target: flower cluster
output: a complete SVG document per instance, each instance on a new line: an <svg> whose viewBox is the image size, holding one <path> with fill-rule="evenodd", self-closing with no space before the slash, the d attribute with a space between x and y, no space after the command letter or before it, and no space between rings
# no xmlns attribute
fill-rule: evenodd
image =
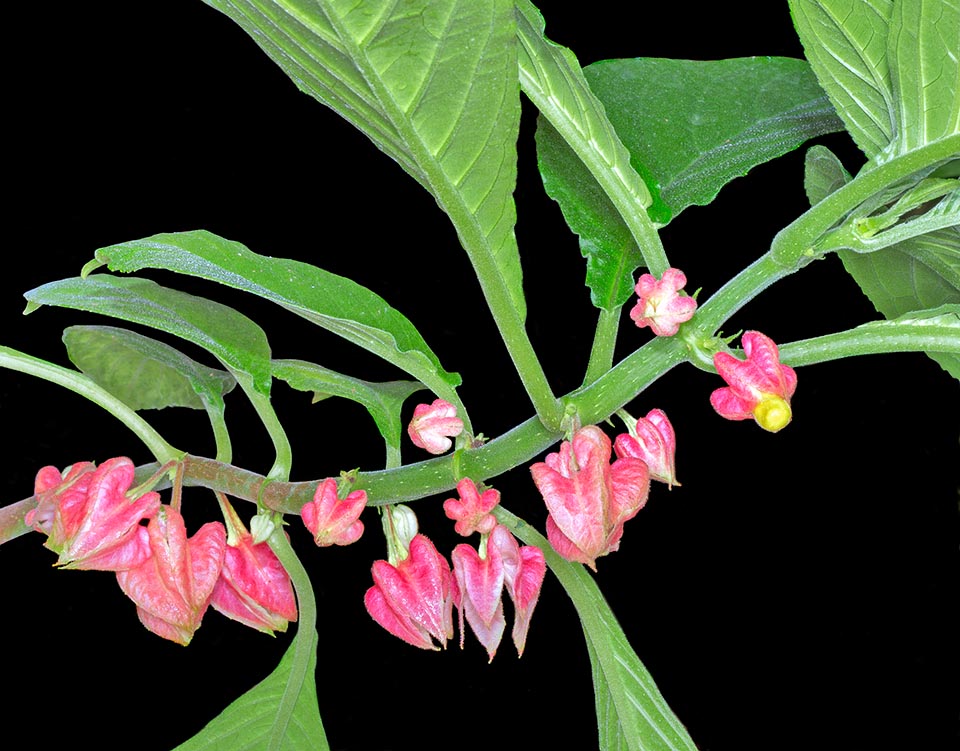
<svg viewBox="0 0 960 751"><path fill-rule="evenodd" d="M506 626L502 596L505 588L513 603L514 615L512 637L519 654L523 652L530 621L546 571L543 552L535 546L520 546L510 532L490 513L499 502L499 493L491 488L480 492L473 481L466 477L457 484L458 498L446 500L444 507L448 517L456 521L455 530L464 537L478 532L482 538L478 549L462 543L451 553L452 567L427 537L408 527L404 534L392 533L399 525L385 523L392 559L375 561L372 568L374 584L366 593L365 605L372 618L389 632L415 646L427 649L443 648L453 636L453 606L458 610L461 648L464 642L465 620L493 660ZM384 511L386 516L399 515L408 520L413 514L407 507L396 507Z"/></svg>
<svg viewBox="0 0 960 751"><path fill-rule="evenodd" d="M48 537L44 545L59 554L58 567L115 572L122 591L135 602L141 623L152 632L183 645L189 644L209 605L236 620L265 632L283 631L298 615L290 579L267 543L255 543L227 503L225 514L230 534L220 522L208 522L188 539L184 520L178 508L161 504L158 493L130 491L135 475L132 461L120 456L96 466L89 462L72 465L62 473L54 467L41 468L34 483L37 506L26 515L25 522Z"/></svg>

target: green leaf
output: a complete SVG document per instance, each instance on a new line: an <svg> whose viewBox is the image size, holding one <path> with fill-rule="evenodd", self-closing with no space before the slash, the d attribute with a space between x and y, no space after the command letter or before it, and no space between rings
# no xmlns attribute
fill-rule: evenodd
<svg viewBox="0 0 960 751"><path fill-rule="evenodd" d="M540 169L547 192L559 203L569 225L581 237L581 250L588 260L587 280L594 306L609 309L619 308L632 293L632 272L642 263L660 273L669 266L653 224L645 211L652 201L649 190L630 162L630 155L606 115L603 105L590 89L574 53L544 37L544 18L528 0L517 2L517 31L520 42L519 59L521 86L540 111L537 134ZM562 155L561 165L569 164L569 191L563 180L563 166L553 167L554 155ZM552 148L542 146L543 139L550 139ZM583 202L574 199L579 194Z"/></svg>
<svg viewBox="0 0 960 751"><path fill-rule="evenodd" d="M630 230L611 201L585 165L572 152L560 134L543 118L539 119L536 134L539 169L546 193L559 204L570 229L579 236L581 253L587 260L586 284L591 291L591 301L596 307L610 310L620 308L634 292L634 272L644 261Z"/></svg>
<svg viewBox="0 0 960 751"><path fill-rule="evenodd" d="M583 70L592 90L604 104L608 116L631 154L632 163L646 179L654 199L649 215L664 225L689 205L707 205L725 184L760 164L787 153L807 139L843 128L806 62L790 58L756 57L713 61L695 61L647 58L599 61Z"/></svg>
<svg viewBox="0 0 960 751"><path fill-rule="evenodd" d="M514 233L515 209L512 197L516 179L516 145L520 112L513 3L509 0L367 0L361 4L351 0L204 0L236 21L302 90L345 117L430 191L452 220L489 297L505 297L522 321L525 313L520 264Z"/></svg>
<svg viewBox="0 0 960 751"><path fill-rule="evenodd" d="M870 158L884 150L892 140L897 128L892 83L887 56L887 43L893 6L892 0L789 0L790 10L807 58L821 85L827 93L851 136L863 152Z"/></svg>
<svg viewBox="0 0 960 751"><path fill-rule="evenodd" d="M194 737L176 747L175 751L312 751L329 750L318 708L315 680L317 636L314 630L305 680L291 680L297 641L291 644L277 668L269 676L236 700ZM295 696L290 707L291 693Z"/></svg>
<svg viewBox="0 0 960 751"><path fill-rule="evenodd" d="M275 377L286 382L294 389L313 392L315 401L331 396L338 396L358 402L366 408L374 420L387 445L399 452L403 428L400 415L403 403L408 396L424 388L421 383L414 381L397 381L381 383L374 383L350 377L327 369L313 363L297 360L273 360L273 372Z"/></svg>
<svg viewBox="0 0 960 751"><path fill-rule="evenodd" d="M810 148L805 155L804 186L806 194L811 206L815 205L827 196L850 181L851 177L838 158L827 147L816 145Z"/></svg>
<svg viewBox="0 0 960 751"><path fill-rule="evenodd" d="M561 558L541 534L502 507L496 510L497 518L525 543L538 546L543 550L548 564L573 602L581 621L591 661L598 723L599 747L602 751L696 751L696 746L683 725L668 706L652 678L635 653L593 578L582 565L571 563Z"/></svg>
<svg viewBox="0 0 960 751"><path fill-rule="evenodd" d="M960 4L955 0L897 0L893 6L887 47L892 87L896 127L894 140L885 157L895 156L960 132Z"/></svg>
<svg viewBox="0 0 960 751"><path fill-rule="evenodd" d="M879 312L889 319L910 315L914 311L933 308L943 305L960 303L960 228L952 227L914 238L867 255L844 251L839 254L847 271L852 275ZM960 379L960 356L935 353L927 353L954 377Z"/></svg>
<svg viewBox="0 0 960 751"><path fill-rule="evenodd" d="M255 389L264 396L269 394L271 385L270 350L264 332L251 320L233 309L215 302L161 286L149 280L120 278L105 274L97 274L84 278L70 278L45 284L25 293L29 312L42 305L52 305L97 313L148 326L185 339L212 353L231 370L248 374Z"/></svg>
<svg viewBox="0 0 960 751"><path fill-rule="evenodd" d="M205 366L166 344L131 331L111 326L72 326L64 330L63 337L70 359L82 372L133 409L159 409L176 406L198 409L213 409L218 413L223 413L223 396L234 388L236 381L230 373Z"/></svg>
<svg viewBox="0 0 960 751"><path fill-rule="evenodd" d="M204 278L263 297L364 348L409 373L446 399L452 394L452 388L460 383L459 375L446 372L411 322L372 291L350 280L302 262L258 255L241 244L204 231L157 235L100 249L95 256L113 271L132 272L147 268L162 269Z"/></svg>

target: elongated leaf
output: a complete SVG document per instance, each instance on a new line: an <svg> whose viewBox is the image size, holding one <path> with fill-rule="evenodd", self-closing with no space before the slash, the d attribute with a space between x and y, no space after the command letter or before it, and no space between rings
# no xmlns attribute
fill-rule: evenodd
<svg viewBox="0 0 960 751"><path fill-rule="evenodd" d="M413 381L397 381L381 383L374 383L350 377L327 369L313 363L297 360L273 360L273 375L286 382L295 389L314 392L315 401L330 396L338 396L361 403L370 413L386 443L395 450L399 450L403 428L400 417L402 405L408 396L424 388L421 383Z"/></svg>
<svg viewBox="0 0 960 751"><path fill-rule="evenodd" d="M255 389L262 394L269 395L271 382L270 351L264 332L252 321L233 309L218 303L161 286L149 280L114 277L108 274L97 274L84 278L71 278L49 283L25 293L29 312L42 305L53 305L97 313L148 326L190 341L212 353L232 370L248 374Z"/></svg>
<svg viewBox="0 0 960 751"><path fill-rule="evenodd" d="M370 0L359 4L351 0L205 0L241 25L261 48L290 76L299 88L348 119L430 191L451 218L489 296L506 295L521 320L525 314L520 263L514 235L515 209L512 198L516 177L516 142L520 115L513 4L510 0Z"/></svg>
<svg viewBox="0 0 960 751"><path fill-rule="evenodd" d="M649 212L655 221L666 223L689 205L707 205L724 185L757 165L784 154L810 138L842 129L842 124L805 61L788 58L758 57L713 61L692 61L645 58L601 61L586 68L584 72L591 87L604 104L609 117L650 187L654 202Z"/></svg>
<svg viewBox="0 0 960 751"><path fill-rule="evenodd" d="M886 156L895 156L940 139L960 132L960 3L956 0L896 0L893 5L887 48L897 126L894 142Z"/></svg>
<svg viewBox="0 0 960 751"><path fill-rule="evenodd" d="M789 7L807 58L823 88L827 93L851 136L863 152L871 158L883 151L891 143L897 128L893 90L887 55L887 44L893 5L892 0L789 0Z"/></svg>
<svg viewBox="0 0 960 751"><path fill-rule="evenodd" d="M71 361L83 372L133 409L160 409L177 406L199 409L212 409L220 415L223 411L223 396L234 388L236 381L229 373L204 366L167 344L131 331L111 326L72 326L64 330L63 337Z"/></svg>
<svg viewBox="0 0 960 751"><path fill-rule="evenodd" d="M268 299L370 351L406 371L441 395L449 394L460 381L459 375L446 372L411 322L377 295L353 281L301 262L258 255L241 244L204 231L158 235L97 250L96 257L113 271L132 272L147 268L165 269L218 282Z"/></svg>
<svg viewBox="0 0 960 751"><path fill-rule="evenodd" d="M696 751L696 746L683 725L668 706L652 678L632 648L594 580L582 565L565 561L552 548L547 540L532 528L502 508L497 508L497 518L527 544L538 546L543 550L548 564L573 602L583 627L593 671L600 751Z"/></svg>
<svg viewBox="0 0 960 751"><path fill-rule="evenodd" d="M559 145L549 153L539 146L540 169L547 193L557 200L571 229L580 236L581 251L587 259L587 282L594 306L609 309L620 307L632 293L633 271L642 264L659 270L668 266L655 234L656 230L645 210L653 202L649 190L630 162L630 155L606 115L603 105L590 89L574 54L568 49L552 42L544 34L544 21L538 10L526 0L517 2L517 31L520 42L519 61L521 86L540 111L537 134L538 144L547 137ZM571 176L571 196L566 196L568 185L557 177L548 157L558 152L578 166Z"/></svg>
<svg viewBox="0 0 960 751"><path fill-rule="evenodd" d="M176 747L175 751L310 751L324 751L329 749L318 709L315 680L317 635L313 632L306 680L290 682L296 644L292 643L274 672L231 704L194 737ZM278 715L278 709L287 703L283 700L292 692L296 692L296 698L289 716ZM279 738L279 745L271 744Z"/></svg>

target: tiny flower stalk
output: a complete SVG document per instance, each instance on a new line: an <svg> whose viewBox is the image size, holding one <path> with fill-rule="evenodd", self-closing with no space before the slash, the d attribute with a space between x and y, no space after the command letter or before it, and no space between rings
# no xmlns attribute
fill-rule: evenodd
<svg viewBox="0 0 960 751"><path fill-rule="evenodd" d="M727 352L717 352L714 357L714 364L719 375L727 382L728 386L716 390L711 394L710 401L717 413L729 420L754 419L759 426L771 432L777 432L786 426L792 419L791 399L797 387L797 374L791 367L780 364L778 347L768 336L756 331L746 331L742 337L742 345L746 360L740 360Z"/></svg>
<svg viewBox="0 0 960 751"><path fill-rule="evenodd" d="M217 493L227 532L227 543L223 566L212 595L211 606L225 616L258 630L271 634L276 631L285 632L289 622L297 620L297 606L290 577L267 542L256 542L224 495Z"/></svg>

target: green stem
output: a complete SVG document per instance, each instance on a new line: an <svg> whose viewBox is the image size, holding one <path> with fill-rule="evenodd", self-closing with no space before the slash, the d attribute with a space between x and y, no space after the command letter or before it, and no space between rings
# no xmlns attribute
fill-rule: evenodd
<svg viewBox="0 0 960 751"><path fill-rule="evenodd" d="M98 385L85 375L28 355L8 347L0 346L0 366L35 376L60 385L92 401L102 407L122 422L140 438L160 464L179 459L183 454L164 440L160 434L133 410L124 403Z"/></svg>
<svg viewBox="0 0 960 751"><path fill-rule="evenodd" d="M894 321L879 321L845 331L785 344L779 348L782 360L798 367L854 356L908 351L950 353L960 355L960 320L952 326L916 325Z"/></svg>
<svg viewBox="0 0 960 751"><path fill-rule="evenodd" d="M960 133L934 142L896 157L882 165L864 169L850 182L833 192L778 233L771 246L771 252L780 264L787 267L793 266L803 254L813 249L819 238L859 205L885 188L939 162L955 158L960 151Z"/></svg>
<svg viewBox="0 0 960 751"><path fill-rule="evenodd" d="M601 308L599 312L598 320L584 381L584 386L588 385L599 378L611 369L612 365L621 312L619 308L612 310Z"/></svg>
<svg viewBox="0 0 960 751"><path fill-rule="evenodd" d="M795 272L824 253L815 247L819 239L856 207L885 188L935 163L949 159L960 151L960 135L950 137L899 156L880 166L862 172L854 179L811 208L778 233L772 242L770 250L728 282L699 309L694 320L698 329L708 337L736 312L763 291L780 279Z"/></svg>
<svg viewBox="0 0 960 751"><path fill-rule="evenodd" d="M298 604L298 622L294 655L287 683L288 690L284 691L276 711L279 721L275 722L267 747L268 751L279 751L285 744L287 728L304 683L316 679L311 673L311 654L318 642L316 601L309 575L293 549L282 528L279 524L267 542L287 571L296 592ZM311 738L311 744L315 744L318 749L329 749L325 734L318 738Z"/></svg>
<svg viewBox="0 0 960 751"><path fill-rule="evenodd" d="M274 463L267 475L267 479L285 481L289 478L292 465L292 449L288 438L278 418L268 395L260 393L253 385L252 380L248 374L230 369L239 384L244 391L268 432L273 443L276 455Z"/></svg>

